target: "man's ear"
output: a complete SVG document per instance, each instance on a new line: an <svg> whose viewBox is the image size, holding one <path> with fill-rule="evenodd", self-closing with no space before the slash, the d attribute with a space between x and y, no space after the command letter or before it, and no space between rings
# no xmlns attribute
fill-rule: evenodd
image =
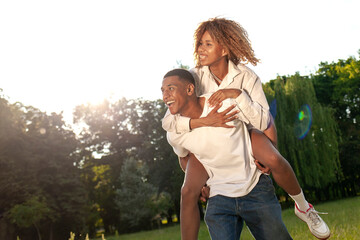
<svg viewBox="0 0 360 240"><path fill-rule="evenodd" d="M195 91L195 86L192 84L188 84L187 89L187 95L191 96Z"/></svg>

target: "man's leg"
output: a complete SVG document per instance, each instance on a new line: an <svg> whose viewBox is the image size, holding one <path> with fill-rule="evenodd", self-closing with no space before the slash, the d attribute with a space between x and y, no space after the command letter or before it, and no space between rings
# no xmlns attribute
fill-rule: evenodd
<svg viewBox="0 0 360 240"><path fill-rule="evenodd" d="M210 198L208 201L205 217L205 221L206 223L212 240L239 240L243 226L243 221L238 214L236 202L236 198L231 198L219 195Z"/></svg>
<svg viewBox="0 0 360 240"><path fill-rule="evenodd" d="M258 183L252 191L248 195L239 198L239 204L240 214L246 223L254 237L258 240L287 240L292 239L285 226L282 220L281 213L281 208L277 198L276 197L274 188L270 177L263 175L260 178Z"/></svg>
<svg viewBox="0 0 360 240"><path fill-rule="evenodd" d="M205 184L208 178L208 175L202 164L201 164L192 153L188 161L185 174L184 182L181 191L180 215L181 237L182 240L197 240L200 223L200 215L198 206L198 202L200 194L201 189Z"/></svg>

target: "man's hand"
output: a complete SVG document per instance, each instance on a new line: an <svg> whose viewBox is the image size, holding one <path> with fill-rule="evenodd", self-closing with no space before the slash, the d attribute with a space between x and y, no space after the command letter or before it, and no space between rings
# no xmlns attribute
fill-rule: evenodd
<svg viewBox="0 0 360 240"><path fill-rule="evenodd" d="M209 197L210 192L210 188L206 185L202 187L201 192L199 199L200 201L205 202L206 202Z"/></svg>
<svg viewBox="0 0 360 240"><path fill-rule="evenodd" d="M241 90L237 89L221 89L212 94L211 96L208 100L209 104L211 107L215 106L220 103L224 100L228 98L236 98L241 94Z"/></svg>
<svg viewBox="0 0 360 240"><path fill-rule="evenodd" d="M266 175L270 175L271 171L271 169L267 167L262 164L257 160L254 160L257 167L262 173Z"/></svg>

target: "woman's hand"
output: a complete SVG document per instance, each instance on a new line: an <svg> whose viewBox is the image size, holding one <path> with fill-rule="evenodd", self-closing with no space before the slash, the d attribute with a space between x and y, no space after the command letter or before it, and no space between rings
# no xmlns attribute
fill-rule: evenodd
<svg viewBox="0 0 360 240"><path fill-rule="evenodd" d="M221 89L212 94L212 95L208 100L209 103L211 107L212 107L220 103L224 100L228 98L236 98L241 94L241 90L237 89Z"/></svg>
<svg viewBox="0 0 360 240"><path fill-rule="evenodd" d="M234 120L238 118L236 114L240 111L232 111L236 106L237 105L233 105L221 112L218 112L219 108L223 105L222 104L221 102L220 104L216 105L214 109L205 117L197 119L191 119L190 122L190 129L193 129L206 126L231 128L233 127L226 124L226 123Z"/></svg>
<svg viewBox="0 0 360 240"><path fill-rule="evenodd" d="M227 123L234 120L238 118L236 114L240 111L232 111L236 106L237 105L233 105L221 112L217 112L222 105L222 103L220 103L205 117L203 118L205 126L218 127L232 128L234 126L230 126L225 123Z"/></svg>

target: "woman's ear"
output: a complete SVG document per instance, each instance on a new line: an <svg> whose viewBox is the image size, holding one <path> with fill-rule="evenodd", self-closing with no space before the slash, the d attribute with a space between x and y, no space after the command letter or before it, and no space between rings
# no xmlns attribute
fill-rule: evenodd
<svg viewBox="0 0 360 240"><path fill-rule="evenodd" d="M227 56L228 54L228 50L224 48L222 48L222 56Z"/></svg>

